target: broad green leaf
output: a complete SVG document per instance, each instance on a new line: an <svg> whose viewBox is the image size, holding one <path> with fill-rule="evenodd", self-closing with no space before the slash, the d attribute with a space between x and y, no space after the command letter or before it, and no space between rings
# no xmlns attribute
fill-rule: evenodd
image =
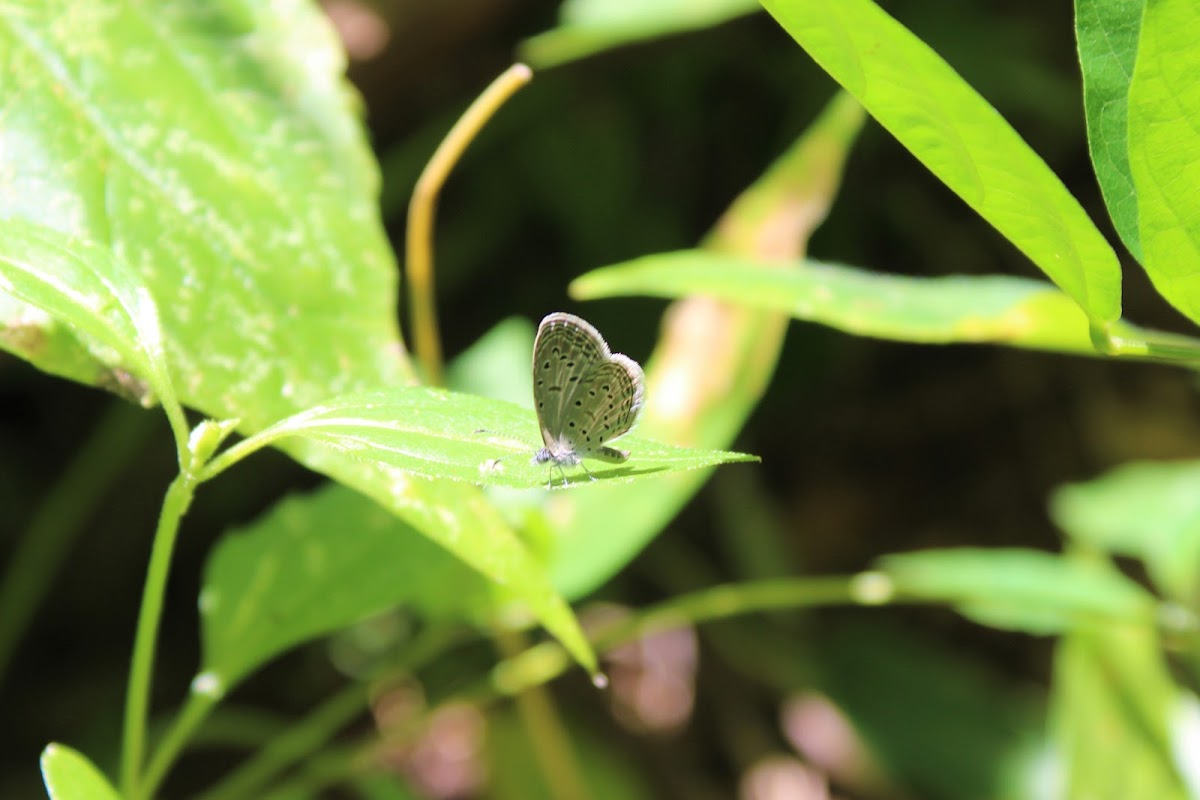
<svg viewBox="0 0 1200 800"><path fill-rule="evenodd" d="M103 773L84 756L72 748L53 742L42 751L40 762L44 785L51 800L120 800L120 796Z"/></svg>
<svg viewBox="0 0 1200 800"><path fill-rule="evenodd" d="M167 366L157 308L136 273L97 244L64 236L56 231L19 219L0 220L0 294L15 298L46 313L47 334L53 336L58 323L64 324L95 361L95 370L87 376L99 384L118 391L148 407L159 399L183 420ZM46 353L36 340L24 342L32 347L12 348L14 352L55 373L65 365L69 373L76 362L74 354L65 362L55 360L55 352Z"/></svg>
<svg viewBox="0 0 1200 800"><path fill-rule="evenodd" d="M652 3L641 0L565 0L560 8L560 23L558 27L524 41L519 48L519 56L536 67L549 67L623 45L685 31L715 26L735 17L753 12L759 8L757 0L656 0Z"/></svg>
<svg viewBox="0 0 1200 800"><path fill-rule="evenodd" d="M1200 81L1200 53L1195 34L1200 28L1200 6L1191 0L1159 0L1145 4L1135 67L1128 91L1128 134L1129 160L1137 195L1143 263L1156 288L1171 304L1195 321L1200 321L1200 199L1195 188L1200 185Z"/></svg>
<svg viewBox="0 0 1200 800"><path fill-rule="evenodd" d="M462 614L486 607L490 588L483 578L384 509L341 485L331 484L309 495L288 497L250 525L225 535L207 561L200 600L203 640L202 670L224 690L287 648L402 604L416 607L427 615Z"/></svg>
<svg viewBox="0 0 1200 800"><path fill-rule="evenodd" d="M587 273L572 284L572 293L585 299L638 294L667 297L701 294L790 315L797 319L825 324L852 334L920 343L991 342L1096 356L1086 317L1072 300L1049 283L1009 276L957 276L923 278L889 275L838 265L804 261L777 263L697 250L650 255Z"/></svg>
<svg viewBox="0 0 1200 800"><path fill-rule="evenodd" d="M1172 718L1180 707L1180 693L1174 685L1151 629L1116 628L1075 633L1061 641L1056 657L1051 710L1052 730L1063 773L1058 796L1102 800L1123 800L1134 797L1180 800L1190 797L1172 761Z"/></svg>
<svg viewBox="0 0 1200 800"><path fill-rule="evenodd" d="M1153 599L1139 586L1113 569L1079 560L1031 550L958 548L910 553L885 557L879 566L893 581L901 598L950 603L963 615L990 626L1042 634L1055 633L1081 626L1108 625L1115 623L1152 624L1156 609Z"/></svg>
<svg viewBox="0 0 1200 800"><path fill-rule="evenodd" d="M408 373L398 351L394 312L395 266L374 209L378 179L358 121L351 113L336 39L312 6L295 2L291 14L267 5L226 0L218 3L182 2L150 11L125 0L100 0L85 4L55 1L0 9L0 43L7 55L0 82L6 124L0 130L0 161L6 172L0 188L0 217L22 217L82 241L100 242L134 270L160 308L173 373L180 376L185 401L219 418L241 418L249 431L359 383L404 379Z"/></svg>
<svg viewBox="0 0 1200 800"><path fill-rule="evenodd" d="M532 463L532 455L543 446L534 413L507 402L425 387L406 387L387 392L356 395L333 400L286 419L259 434L258 445L286 437L299 437L329 446L355 458L421 476L519 488L571 485L609 478L625 483L639 477L757 459L746 454L680 448L625 435L612 444L631 453L627 461L617 464L593 462L584 470Z"/></svg>
<svg viewBox="0 0 1200 800"><path fill-rule="evenodd" d="M1138 220L1138 201L1130 168L1128 152L1128 92L1137 53L1143 0L1075 0L1075 23L1083 82L1090 154L1100 187L1115 228L1128 249L1140 261L1142 256Z"/></svg>
<svg viewBox="0 0 1200 800"><path fill-rule="evenodd" d="M763 5L795 40L892 134L954 192L1015 245L1079 304L1092 321L1102 326L1120 317L1120 272L1115 253L1062 183L985 99L979 96L942 58L870 0L763 0Z"/></svg>
<svg viewBox="0 0 1200 800"><path fill-rule="evenodd" d="M108 387L119 385L105 377L113 377L113 372L99 361L67 326L59 323L45 311L0 291L0 348L14 354L38 366L42 371L84 384ZM148 387L137 387L143 392Z"/></svg>
<svg viewBox="0 0 1200 800"><path fill-rule="evenodd" d="M645 364L647 404L637 433L660 440L709 448L729 447L769 383L787 328L786 318L714 302L707 298L689 298L666 310L659 344ZM705 242L706 248L780 258L799 256L812 229L821 222L838 186L845 157L864 120L863 110L850 97L839 93L810 128L755 183L734 201ZM546 513L558 534L551 563L555 585L569 597L579 597L599 586L633 558L704 484L709 472L696 471L621 487L597 486L586 492L558 493L548 500Z"/></svg>
<svg viewBox="0 0 1200 800"><path fill-rule="evenodd" d="M1200 461L1146 462L1125 464L1091 481L1063 486L1052 497L1051 510L1056 523L1076 541L1117 555L1133 557L1143 561L1153 580L1163 592L1188 605L1200 604Z"/></svg>
<svg viewBox="0 0 1200 800"><path fill-rule="evenodd" d="M215 419L241 419L239 431L247 436L329 397L398 386L414 381L397 328L397 269L377 211L379 175L357 114L360 104L343 77L345 60L335 34L316 5L304 0L264 3L247 0L191 0L151 7L130 0L52 1L0 6L0 109L0 218L23 218L60 232L63 242L94 241L134 270L161 310L165 348L182 402ZM293 457L368 496L493 580L523 594L533 613L586 665L594 660L574 617L500 515L470 486L445 487L295 439L282 445ZM23 337L33 336L25 309L16 308Z"/></svg>

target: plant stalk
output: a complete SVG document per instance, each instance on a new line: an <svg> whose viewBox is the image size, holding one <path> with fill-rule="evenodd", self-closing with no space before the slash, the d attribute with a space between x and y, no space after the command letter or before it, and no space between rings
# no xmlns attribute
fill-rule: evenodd
<svg viewBox="0 0 1200 800"><path fill-rule="evenodd" d="M532 78L532 71L525 64L515 64L498 77L470 106L452 128L435 152L415 184L409 208L406 236L406 270L410 295L410 312L414 349L429 385L442 385L442 355L437 323L433 273L433 231L437 197L450 171L458 161L469 144L504 102Z"/></svg>
<svg viewBox="0 0 1200 800"><path fill-rule="evenodd" d="M187 742L200 724L209 714L220 698L198 693L193 690L188 696L183 707L175 717L170 727L151 757L144 776L138 786L141 796L148 798L152 797Z"/></svg>
<svg viewBox="0 0 1200 800"><path fill-rule="evenodd" d="M139 773L143 762L154 656L164 603L165 590L173 551L181 520L191 503L196 483L193 475L181 474L172 481L166 493L155 533L137 624L126 698L120 776L122 796L128 800L139 800L142 796Z"/></svg>

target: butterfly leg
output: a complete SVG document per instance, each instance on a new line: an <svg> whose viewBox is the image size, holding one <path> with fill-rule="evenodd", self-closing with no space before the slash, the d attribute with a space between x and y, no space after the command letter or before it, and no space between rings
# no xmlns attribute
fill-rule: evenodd
<svg viewBox="0 0 1200 800"><path fill-rule="evenodd" d="M597 480L580 460L579 465L585 473L589 478L593 482Z"/></svg>

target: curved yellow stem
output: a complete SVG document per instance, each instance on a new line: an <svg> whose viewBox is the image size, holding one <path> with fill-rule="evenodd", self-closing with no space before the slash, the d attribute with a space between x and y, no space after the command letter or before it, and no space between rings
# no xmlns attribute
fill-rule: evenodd
<svg viewBox="0 0 1200 800"><path fill-rule="evenodd" d="M415 184L409 207L406 237L406 267L410 296L410 312L414 350L428 383L435 386L442 384L442 355L436 315L433 280L433 228L438 194L449 173L469 144L504 102L533 77L529 66L517 63L501 74L472 104L452 128L435 152Z"/></svg>

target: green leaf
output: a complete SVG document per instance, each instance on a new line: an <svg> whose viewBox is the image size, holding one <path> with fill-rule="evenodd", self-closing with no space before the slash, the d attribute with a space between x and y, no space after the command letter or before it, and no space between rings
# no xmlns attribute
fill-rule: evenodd
<svg viewBox="0 0 1200 800"><path fill-rule="evenodd" d="M929 47L869 0L763 0L763 4L794 39L890 132L955 193L1014 244L1082 307L1091 320L1102 325L1120 317L1120 272L1114 252L1061 182L998 113Z"/></svg>
<svg viewBox="0 0 1200 800"><path fill-rule="evenodd" d="M560 7L560 23L558 27L523 41L519 48L519 57L534 66L543 68L553 66L627 44L691 30L711 27L758 9L757 0L656 0L650 3L639 0L565 0Z"/></svg>
<svg viewBox="0 0 1200 800"><path fill-rule="evenodd" d="M702 298L679 302L665 312L660 341L645 365L647 405L638 432L659 439L710 448L729 447L769 384L788 324L781 316L725 306ZM765 248L777 256L795 256L804 248L808 235L821 221L839 186L842 166L864 120L862 108L845 94L836 95L806 132L730 205L703 244L713 250L759 253ZM694 471L622 487L598 486L586 492L559 493L550 500L546 511L558 533L551 565L555 585L570 597L580 597L606 581L638 553L704 484L709 472Z"/></svg>
<svg viewBox="0 0 1200 800"><path fill-rule="evenodd" d="M378 178L358 120L350 112L337 39L314 7L298 6L287 14L258 3L181 3L152 13L123 0L101 0L83 5L53 0L42 4L0 8L0 44L9 55L0 74L7 121L0 134L0 161L7 171L0 216L25 218L79 240L100 242L134 269L161 309L173 373L182 377L184 401L218 418L240 418L248 431L362 381L403 380L408 374L396 352L395 265L374 208Z"/></svg>
<svg viewBox="0 0 1200 800"><path fill-rule="evenodd" d="M120 800L120 796L103 773L84 756L75 750L62 744L52 743L43 750L40 760L42 776L50 800Z"/></svg>
<svg viewBox="0 0 1200 800"><path fill-rule="evenodd" d="M1134 557L1143 561L1156 585L1168 595L1189 606L1200 604L1200 461L1142 462L1125 464L1094 480L1062 487L1052 496L1051 511L1056 523L1076 541L1117 555Z"/></svg>
<svg viewBox="0 0 1200 800"><path fill-rule="evenodd" d="M782 264L696 250L650 255L590 272L573 282L571 293L588 299L637 294L667 297L701 294L788 314L797 319L821 323L853 334L920 343L993 342L1036 349L1095 355L1087 320L1072 300L1048 283L1009 276L957 276L922 278L888 275L844 266L807 261Z"/></svg>
<svg viewBox="0 0 1200 800"><path fill-rule="evenodd" d="M260 433L253 442L257 447L284 437L299 437L326 445L358 459L421 476L519 488L573 485L603 478L624 482L643 476L698 469L723 463L758 460L753 456L737 453L679 448L626 435L613 444L632 453L627 461L617 464L593 463L586 471L567 468L561 473L552 465L532 463L532 455L543 446L533 412L507 402L424 387L406 387L391 391L338 398L286 419Z"/></svg>
<svg viewBox="0 0 1200 800"><path fill-rule="evenodd" d="M402 385L414 380L397 328L397 268L378 214L379 174L358 117L360 103L344 79L345 59L335 33L315 3L272 4L240 0L193 0L150 8L126 0L52 1L0 6L0 105L5 109L0 134L0 218L23 218L59 232L62 243L97 242L134 270L162 312L165 347L181 401L215 419L241 419L239 431L247 436L329 397ZM299 461L364 493L498 583L522 593L534 614L587 666L595 662L577 623L540 568L498 513L471 486L442 486L308 442L295 440L281 446ZM26 311L6 301L0 310L16 310L22 338L33 338Z"/></svg>
<svg viewBox="0 0 1200 800"><path fill-rule="evenodd" d="M331 484L311 494L286 498L250 525L225 535L207 561L200 599L203 641L203 672L212 677L208 685L227 690L248 673L290 647L402 604L412 606L431 616L477 612L488 607L491 588L482 577L384 509L341 485Z"/></svg>
<svg viewBox="0 0 1200 800"><path fill-rule="evenodd" d="M1137 55L1143 0L1075 0L1075 23L1084 88L1084 102L1087 121L1089 149L1100 187L1115 228L1128 249L1139 261L1142 257L1138 216L1138 200L1129 163L1128 148L1128 91Z"/></svg>
<svg viewBox="0 0 1200 800"><path fill-rule="evenodd" d="M899 594L904 598L950 603L964 615L985 625L1040 634L1052 634L1081 626L1118 623L1152 624L1156 608L1152 598L1138 585L1112 569L1080 560L1031 550L958 548L926 551L884 557L879 567L892 579Z"/></svg>
<svg viewBox="0 0 1200 800"><path fill-rule="evenodd" d="M1052 695L1051 726L1063 773L1062 797L1114 800L1137 797L1185 800L1189 796L1173 763L1172 719L1180 708L1181 697L1163 661L1156 638L1150 629L1117 628L1080 632L1064 638L1057 651ZM1195 748L1183 752L1184 758L1194 758Z"/></svg>
<svg viewBox="0 0 1200 800"><path fill-rule="evenodd" d="M183 418L167 368L158 310L136 274L104 248L92 242L64 236L58 232L20 219L0 219L0 292L35 307L72 330L74 339L87 349L96 364L93 380L123 392L149 408L157 398L182 423ZM56 373L65 365L39 346L13 350ZM76 364L73 354L67 363Z"/></svg>
<svg viewBox="0 0 1200 800"><path fill-rule="evenodd" d="M1129 159L1137 194L1143 263L1155 287L1169 302L1195 322L1200 322L1200 201L1195 188L1200 185L1200 85L1195 78L1200 72L1200 53L1195 34L1200 28L1200 6L1190 0L1159 0L1145 4L1136 63L1128 93L1128 125Z"/></svg>
<svg viewBox="0 0 1200 800"><path fill-rule="evenodd" d="M114 388L121 385L112 379L115 375L114 371L104 366L68 326L59 323L42 309L0 291L0 348L14 354L35 365L44 372L86 384ZM132 399L139 402L137 395L144 396L147 387L143 385L134 387L141 391L126 392ZM126 371L121 373L132 378Z"/></svg>

